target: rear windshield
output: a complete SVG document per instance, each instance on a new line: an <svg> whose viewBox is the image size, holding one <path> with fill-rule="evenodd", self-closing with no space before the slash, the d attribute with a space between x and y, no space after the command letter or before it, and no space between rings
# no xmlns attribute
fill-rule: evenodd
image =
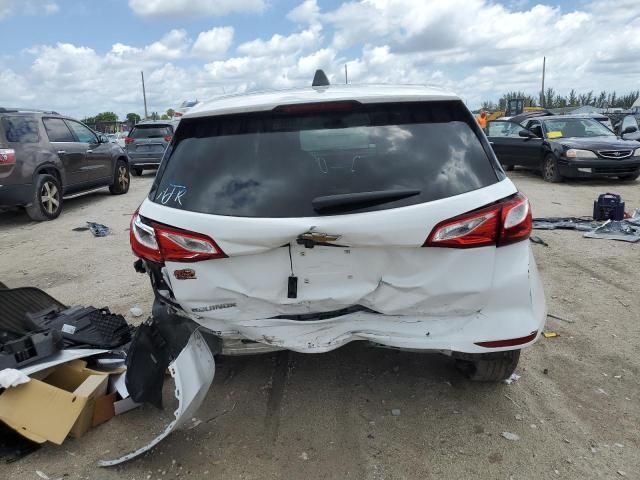
<svg viewBox="0 0 640 480"><path fill-rule="evenodd" d="M144 125L142 126L137 126L132 129L130 136L132 138L161 138L172 134L172 129L170 126L148 125L149 126Z"/></svg>
<svg viewBox="0 0 640 480"><path fill-rule="evenodd" d="M28 116L3 116L1 122L5 135L7 141L13 143L35 143L39 142L38 123L35 118Z"/></svg>
<svg viewBox="0 0 640 480"><path fill-rule="evenodd" d="M474 190L496 183L498 179L494 165L479 139L473 118L459 100L442 102L356 105L348 110L292 113L264 112L182 120L170 152L162 165L149 198L157 203L194 212L243 217L309 217L327 213L314 209L313 200L322 197L368 192L415 191L412 195L373 205L350 205L349 212L375 211L431 201Z"/></svg>

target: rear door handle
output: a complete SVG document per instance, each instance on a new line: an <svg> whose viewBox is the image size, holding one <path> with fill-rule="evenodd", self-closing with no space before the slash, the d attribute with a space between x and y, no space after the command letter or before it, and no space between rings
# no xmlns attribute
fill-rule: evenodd
<svg viewBox="0 0 640 480"><path fill-rule="evenodd" d="M68 153L64 150L59 150L58 149L57 154L62 155Z"/></svg>

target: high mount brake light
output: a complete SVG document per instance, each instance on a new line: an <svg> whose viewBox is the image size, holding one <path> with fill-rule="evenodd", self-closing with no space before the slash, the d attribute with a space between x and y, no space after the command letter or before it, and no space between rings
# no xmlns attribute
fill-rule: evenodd
<svg viewBox="0 0 640 480"><path fill-rule="evenodd" d="M337 101L333 102L321 102L301 104L285 105L281 105L273 109L277 112L294 113L306 113L342 111L346 111L351 110L361 105L359 102L353 101Z"/></svg>
<svg viewBox="0 0 640 480"><path fill-rule="evenodd" d="M144 259L160 263L165 261L184 262L193 262L228 257L225 253L220 249L213 239L205 235L155 223L151 224L145 223L140 215L136 212L132 218L130 232L130 241L132 249L135 255Z"/></svg>
<svg viewBox="0 0 640 480"><path fill-rule="evenodd" d="M469 248L494 245L499 247L527 239L532 231L532 216L528 200L523 194L519 193L515 195L490 206L454 217L438 224L432 231L423 246L436 247L463 248Z"/></svg>
<svg viewBox="0 0 640 480"><path fill-rule="evenodd" d="M0 148L0 165L10 165L15 164L16 160L15 151L14 149L8 149Z"/></svg>

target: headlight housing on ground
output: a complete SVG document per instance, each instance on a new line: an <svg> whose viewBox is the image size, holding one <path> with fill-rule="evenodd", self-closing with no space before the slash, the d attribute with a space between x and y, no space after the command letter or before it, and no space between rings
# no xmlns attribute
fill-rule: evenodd
<svg viewBox="0 0 640 480"><path fill-rule="evenodd" d="M598 158L596 154L590 150L572 149L568 149L565 154L567 158L588 159L593 159Z"/></svg>

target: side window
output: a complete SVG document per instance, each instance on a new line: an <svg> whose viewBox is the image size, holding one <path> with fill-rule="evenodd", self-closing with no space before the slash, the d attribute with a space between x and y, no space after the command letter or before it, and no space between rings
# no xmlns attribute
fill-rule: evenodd
<svg viewBox="0 0 640 480"><path fill-rule="evenodd" d="M524 128L519 124L514 122L506 121L493 121L489 123L487 129L487 136L492 137L519 137L519 132Z"/></svg>
<svg viewBox="0 0 640 480"><path fill-rule="evenodd" d="M51 142L75 142L73 135L63 120L59 118L43 118L43 122L48 136Z"/></svg>
<svg viewBox="0 0 640 480"><path fill-rule="evenodd" d="M531 120L528 124L528 129L530 130L539 137L542 138L543 134L542 133L542 128L541 123L537 120Z"/></svg>
<svg viewBox="0 0 640 480"><path fill-rule="evenodd" d="M78 122L70 120L66 120L66 122L69 126L72 131L74 132L80 143L90 143L94 144L98 142L96 135L88 128Z"/></svg>
<svg viewBox="0 0 640 480"><path fill-rule="evenodd" d="M637 131L638 129L638 123L635 117L630 115L627 115L623 120L621 126L621 131L623 131L628 127L635 127Z"/></svg>
<svg viewBox="0 0 640 480"><path fill-rule="evenodd" d="M7 116L2 118L2 126L5 132L6 140L12 143L37 143L39 140L38 125L35 118L28 116Z"/></svg>

